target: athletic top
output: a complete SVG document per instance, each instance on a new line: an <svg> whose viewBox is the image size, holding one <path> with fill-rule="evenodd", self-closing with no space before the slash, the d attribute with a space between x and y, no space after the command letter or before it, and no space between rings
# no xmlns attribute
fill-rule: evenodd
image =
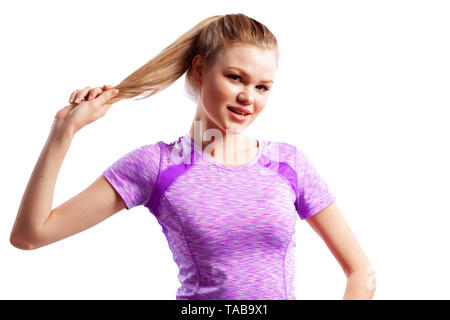
<svg viewBox="0 0 450 320"><path fill-rule="evenodd" d="M295 300L295 270L294 266L295 226L297 215L303 220L324 209L335 201L334 195L303 152L291 144L259 139L257 156L247 163L236 166L228 166L216 161L199 147L187 133L171 143L159 142L142 146L121 157L102 173L125 202L128 210L142 204L154 215L161 226L179 270L178 278L181 284L176 293L176 300Z"/></svg>

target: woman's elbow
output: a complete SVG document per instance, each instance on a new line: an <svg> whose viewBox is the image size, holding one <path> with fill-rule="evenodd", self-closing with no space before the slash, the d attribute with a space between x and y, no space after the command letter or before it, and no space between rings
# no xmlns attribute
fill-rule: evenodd
<svg viewBox="0 0 450 320"><path fill-rule="evenodd" d="M29 239L26 239L29 237L25 237L22 235L18 234L13 230L10 235L10 242L13 247L23 250L32 250L37 248L33 242Z"/></svg>

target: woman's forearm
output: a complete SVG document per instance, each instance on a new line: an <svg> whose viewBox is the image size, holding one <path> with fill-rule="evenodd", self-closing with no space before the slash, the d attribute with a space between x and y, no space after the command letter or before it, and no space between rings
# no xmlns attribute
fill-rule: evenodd
<svg viewBox="0 0 450 320"><path fill-rule="evenodd" d="M347 277L347 284L344 295L343 300L368 300L372 299L375 291L376 286L376 282L375 277L373 273L369 273L364 271L365 272L354 272Z"/></svg>
<svg viewBox="0 0 450 320"><path fill-rule="evenodd" d="M44 223L51 212L56 181L63 161L69 148L74 134L72 129L62 126L55 121L52 126L50 133L36 164L30 178L21 201L17 215L11 234L10 239L11 243L17 247L30 250L29 246L38 233L40 228Z"/></svg>

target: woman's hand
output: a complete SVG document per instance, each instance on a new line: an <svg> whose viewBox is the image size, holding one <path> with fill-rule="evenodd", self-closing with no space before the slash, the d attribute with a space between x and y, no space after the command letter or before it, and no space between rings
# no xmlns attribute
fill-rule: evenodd
<svg viewBox="0 0 450 320"><path fill-rule="evenodd" d="M105 85L102 87L93 88L87 87L82 90L75 90L71 95L69 101L71 104L63 108L56 113L54 121L56 126L68 128L75 133L88 124L96 120L105 115L111 105L106 103L118 93L118 90L109 85Z"/></svg>

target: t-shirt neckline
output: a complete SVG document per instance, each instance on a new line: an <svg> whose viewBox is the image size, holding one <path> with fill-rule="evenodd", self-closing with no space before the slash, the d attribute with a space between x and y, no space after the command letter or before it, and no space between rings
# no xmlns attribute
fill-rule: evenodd
<svg viewBox="0 0 450 320"><path fill-rule="evenodd" d="M261 139L256 139L258 144L258 151L255 157L251 160L243 164L235 166L231 166L218 162L209 155L202 150L194 141L191 137L189 133L183 136L185 142L194 146L194 150L199 156L215 166L228 170L240 170L245 169L254 165L257 164L261 156L263 149L265 145L265 140Z"/></svg>

